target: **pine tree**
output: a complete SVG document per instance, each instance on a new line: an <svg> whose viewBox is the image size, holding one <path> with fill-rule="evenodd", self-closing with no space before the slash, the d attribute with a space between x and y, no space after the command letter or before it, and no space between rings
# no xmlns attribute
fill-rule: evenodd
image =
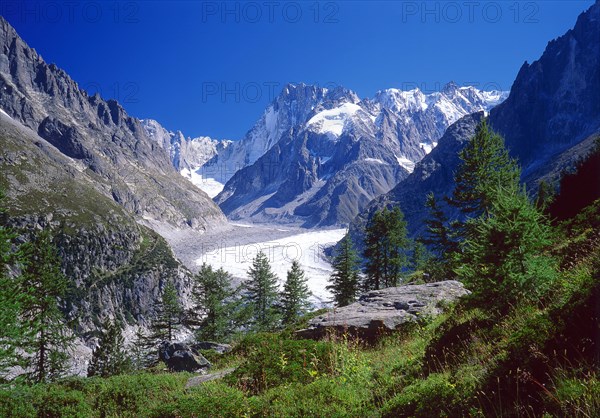
<svg viewBox="0 0 600 418"><path fill-rule="evenodd" d="M73 340L65 324L65 319L59 308L58 299L63 298L66 293L68 284L67 279L60 270L60 262L57 251L52 242L52 237L48 231L43 231L31 242L24 246L24 257L25 261L20 281L21 315L24 329L28 332L20 347L33 356L26 359L27 364L32 371L30 378L37 383L43 382L58 376L63 371L68 357L67 352L71 345Z"/></svg>
<svg viewBox="0 0 600 418"><path fill-rule="evenodd" d="M490 129L485 118L478 127L474 136L460 152L459 155L461 162L454 176L455 186L451 199L447 199L449 204L457 208L466 216L476 217L489 211L495 199L496 194L499 187L517 187L519 183L520 170L515 160L510 157L502 137Z"/></svg>
<svg viewBox="0 0 600 418"><path fill-rule="evenodd" d="M194 277L194 287L192 292L192 296L195 303L194 312L197 315L202 315L196 337L200 340L223 341L232 334L236 326L237 313L239 304L236 299L237 292L231 288L232 277L221 268L217 270L213 270L211 266L204 263L201 267L199 272Z"/></svg>
<svg viewBox="0 0 600 418"><path fill-rule="evenodd" d="M246 286L249 300L252 308L254 325L257 330L268 330L272 329L276 326L278 319L277 311L275 306L278 298L278 281L276 276L272 271L268 259L261 250L254 259L252 266L248 272L249 279Z"/></svg>
<svg viewBox="0 0 600 418"><path fill-rule="evenodd" d="M291 268L287 273L287 276L282 295L283 324L290 324L295 321L305 312L309 305L308 299L310 292L306 283L305 273L297 261L293 261Z"/></svg>
<svg viewBox="0 0 600 418"><path fill-rule="evenodd" d="M327 287L333 294L335 302L337 306L345 306L354 302L359 289L359 267L357 255L353 247L352 241L348 233L347 233L340 243L340 247L338 252L333 261L332 265L334 270L330 278L330 283Z"/></svg>
<svg viewBox="0 0 600 418"><path fill-rule="evenodd" d="M364 284L365 290L379 289L383 287L397 286L402 269L406 264L406 252L409 246L407 235L406 222L403 214L398 206L391 211L386 208L376 212L367 225L365 233L365 247L364 256L366 260L366 278Z"/></svg>
<svg viewBox="0 0 600 418"><path fill-rule="evenodd" d="M498 187L495 200L491 204L488 215L470 219L468 223L473 233L462 245L462 251L456 254L458 263L457 274L473 293L474 298L486 304L506 305L524 297L534 297L545 290L554 277L555 273L553 260L542 251L550 242L550 230L546 220L539 210L532 204L522 187Z"/></svg>
<svg viewBox="0 0 600 418"><path fill-rule="evenodd" d="M178 298L177 290L172 282L168 281L164 287L162 296L157 308L157 314L150 326L152 332L149 338L156 343L163 341L173 341L175 337L175 332L180 329L183 310Z"/></svg>
<svg viewBox="0 0 600 418"><path fill-rule="evenodd" d="M20 323L19 314L21 308L18 293L19 292L17 279L9 276L8 271L10 266L18 264L21 258L21 252L14 245L14 240L17 236L6 223L6 214L3 205L4 197L4 193L0 188L0 375L9 368L17 365L16 355L15 350L21 338L23 329Z"/></svg>
<svg viewBox="0 0 600 418"><path fill-rule="evenodd" d="M107 321L103 323L98 345L93 351L92 358L88 368L88 377L96 376L107 377L124 373L131 369L131 362L124 350L124 340L120 324L116 321Z"/></svg>

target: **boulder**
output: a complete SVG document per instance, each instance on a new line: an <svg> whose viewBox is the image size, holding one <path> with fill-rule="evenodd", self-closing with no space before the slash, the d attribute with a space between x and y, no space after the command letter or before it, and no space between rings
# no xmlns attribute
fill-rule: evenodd
<svg viewBox="0 0 600 418"><path fill-rule="evenodd" d="M319 339L331 332L346 332L367 341L373 341L381 336L397 330L404 324L417 321L422 317L436 315L441 313L445 304L456 300L460 297L469 293L460 282L452 280L419 285L408 285L371 291L361 295L358 301L350 305L334 309L309 321L308 328L297 332L298 336L305 338Z"/></svg>
<svg viewBox="0 0 600 418"><path fill-rule="evenodd" d="M208 369L211 365L209 361L201 355L198 351L183 343L163 341L159 347L159 359L164 362L171 371L184 371L193 372L202 369Z"/></svg>
<svg viewBox="0 0 600 418"><path fill-rule="evenodd" d="M235 370L234 368L230 368L215 373L204 375L191 377L186 384L185 388L187 389L193 387L198 386L204 383L215 380L220 379L234 372Z"/></svg>
<svg viewBox="0 0 600 418"><path fill-rule="evenodd" d="M219 354L227 353L231 351L232 347L228 344L219 343L207 341L202 341L191 344L191 347L196 350L212 350Z"/></svg>

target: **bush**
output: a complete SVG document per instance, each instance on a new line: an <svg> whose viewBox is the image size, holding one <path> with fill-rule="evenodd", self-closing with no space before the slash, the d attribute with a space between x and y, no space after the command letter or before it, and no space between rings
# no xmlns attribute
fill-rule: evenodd
<svg viewBox="0 0 600 418"><path fill-rule="evenodd" d="M277 334L255 334L247 337L239 344L234 353L245 357L244 362L231 374L225 378L227 382L255 394L259 393L265 390L282 384L299 383L308 384L321 374L331 371L330 355L332 348L332 344L310 340L297 340L283 339Z"/></svg>
<svg viewBox="0 0 600 418"><path fill-rule="evenodd" d="M243 392L237 389L220 382L208 382L191 391L191 393L183 395L172 402L165 405L159 406L150 412L149 416L159 418L202 417L237 417L246 416L248 411L247 401Z"/></svg>
<svg viewBox="0 0 600 418"><path fill-rule="evenodd" d="M383 416L390 417L404 416L417 417L424 417L428 418L450 416L461 416L459 401L460 395L455 384L450 381L450 376L447 372L443 374L435 373L430 375L425 380L418 380L406 387L398 394L385 404L382 412Z"/></svg>

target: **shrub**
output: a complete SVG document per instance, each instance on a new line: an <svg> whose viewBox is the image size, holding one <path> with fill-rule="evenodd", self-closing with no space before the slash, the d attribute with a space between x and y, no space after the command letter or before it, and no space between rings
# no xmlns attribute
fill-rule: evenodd
<svg viewBox="0 0 600 418"><path fill-rule="evenodd" d="M243 392L237 389L220 382L207 382L188 393L165 405L158 406L150 412L149 416L159 418L202 417L235 417L246 416L248 411L247 401Z"/></svg>
<svg viewBox="0 0 600 418"><path fill-rule="evenodd" d="M308 340L297 340L283 339L277 334L255 334L244 339L236 349L235 353L244 355L244 362L230 375L226 377L226 381L252 393L258 393L275 386L297 382L306 384L314 380L318 375L331 371L330 356L332 345L327 343Z"/></svg>

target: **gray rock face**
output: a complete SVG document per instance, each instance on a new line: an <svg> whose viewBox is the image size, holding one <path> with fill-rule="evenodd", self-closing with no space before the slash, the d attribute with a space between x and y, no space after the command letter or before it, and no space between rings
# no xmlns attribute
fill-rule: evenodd
<svg viewBox="0 0 600 418"><path fill-rule="evenodd" d="M203 165L208 161L217 155L224 152L226 148L232 144L232 141L226 140L219 140L204 136L195 138L185 137L181 131L177 131L173 132L166 129L157 121L149 119L141 120L144 129L150 138L154 141L169 154L173 166L179 171L187 169L194 171Z"/></svg>
<svg viewBox="0 0 600 418"><path fill-rule="evenodd" d="M568 30L565 34L549 42L542 56L531 64L524 62L514 82L508 99L490 112L490 121L493 128L503 135L509 148L519 159L524 168L524 175L526 179L530 172L544 166L553 156L570 148L600 129L600 2L595 2L588 10L579 16L573 29Z"/></svg>
<svg viewBox="0 0 600 418"><path fill-rule="evenodd" d="M99 95L90 96L83 90L62 70L53 64L47 64L38 53L25 43L7 21L0 17L0 108L14 120L31 129L65 155L79 161L82 169L89 170L94 176L94 187L104 195L113 199L140 219L150 219L178 226L204 230L224 222L224 216L208 196L181 177L173 167L170 157L147 133L139 120L129 116L116 100L104 100Z"/></svg>
<svg viewBox="0 0 600 418"><path fill-rule="evenodd" d="M454 302L459 298L469 293L459 281L444 281L420 285L408 285L372 291L362 295L356 303L336 309L313 319L309 323L309 328L298 332L300 336L307 338L321 338L328 332L347 332L368 341L372 341L381 335L398 330L404 323L418 321L420 317L440 314L444 303Z"/></svg>
<svg viewBox="0 0 600 418"><path fill-rule="evenodd" d="M159 347L159 360L164 362L168 366L169 370L179 372L184 371L193 372L202 369L207 369L211 367L211 364L199 353L185 344L174 342L163 341Z"/></svg>
<svg viewBox="0 0 600 418"><path fill-rule="evenodd" d="M6 205L8 222L21 232L21 241L27 241L30 233L48 228L52 233L62 261L62 269L73 285L62 306L68 317L77 323L76 333L84 338L105 318L120 318L124 323L145 325L155 312L156 303L167 280L175 280L180 295L184 300L191 284L190 274L174 257L164 239L149 229L137 223L134 215L96 189L95 175L82 169L81 162L65 155L29 129L0 113L0 186L7 191Z"/></svg>

